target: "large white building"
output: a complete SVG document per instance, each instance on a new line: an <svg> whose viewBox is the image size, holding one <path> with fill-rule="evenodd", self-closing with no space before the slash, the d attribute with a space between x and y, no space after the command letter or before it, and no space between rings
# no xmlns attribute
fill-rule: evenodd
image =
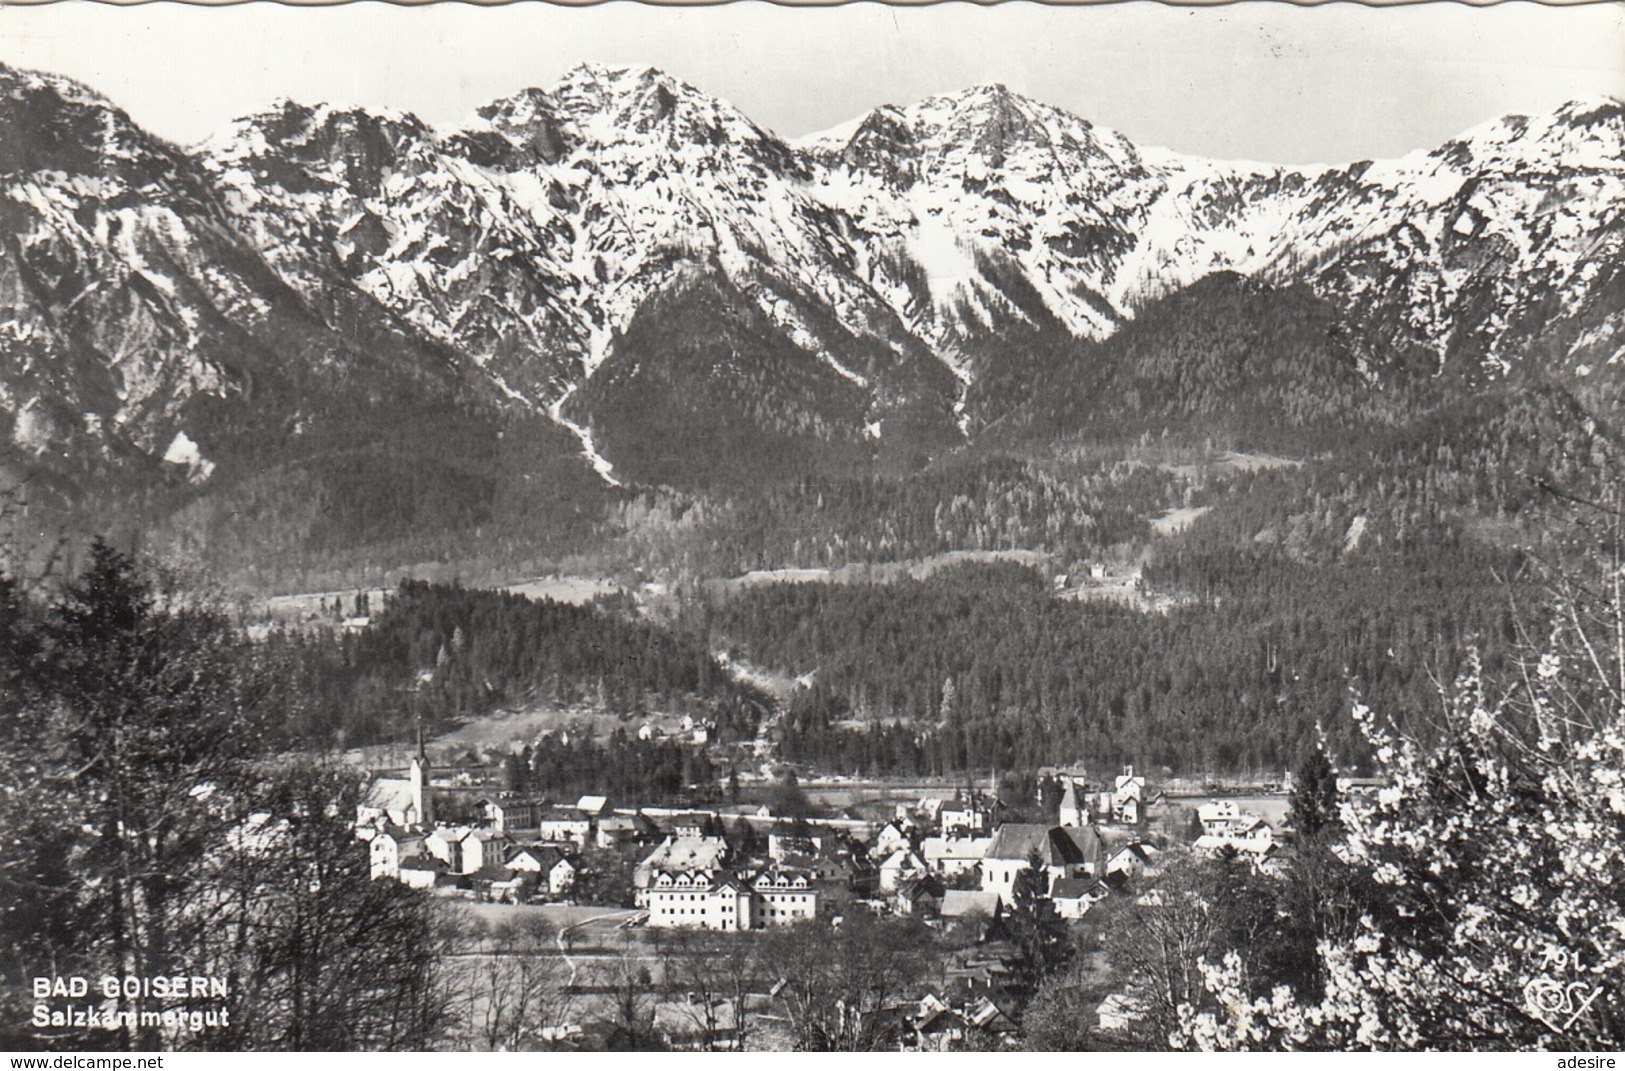
<svg viewBox="0 0 1625 1071"><path fill-rule="evenodd" d="M1216 801L1199 807L1198 816L1204 832L1192 843L1196 849L1216 852L1227 848L1262 859L1277 848L1273 828L1257 814L1241 811L1232 800Z"/></svg>
<svg viewBox="0 0 1625 1071"><path fill-rule="evenodd" d="M721 872L729 856L729 848L725 840L719 837L667 837L634 870L633 878L636 906L647 907L646 898L661 874L698 873Z"/></svg>
<svg viewBox="0 0 1625 1071"><path fill-rule="evenodd" d="M657 871L644 895L649 915L647 926L661 928L702 928L723 931L746 930L816 918L818 894L808 875L769 867L757 872L734 873L723 870Z"/></svg>
<svg viewBox="0 0 1625 1071"><path fill-rule="evenodd" d="M1047 895L1057 881L1070 878L1102 879L1105 873L1106 850L1098 832L1094 827L1071 827L1008 823L998 828L981 864L983 892L997 893L1004 903L1012 904L1016 877L1036 859L1043 876L1043 895Z"/></svg>
<svg viewBox="0 0 1625 1071"><path fill-rule="evenodd" d="M950 877L974 871L981 862L992 841L992 837L931 837L922 841L920 853L929 871L940 876Z"/></svg>

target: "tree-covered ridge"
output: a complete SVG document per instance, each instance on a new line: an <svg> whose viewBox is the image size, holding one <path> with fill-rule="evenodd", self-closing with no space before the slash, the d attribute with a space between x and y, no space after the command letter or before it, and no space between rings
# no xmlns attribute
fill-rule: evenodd
<svg viewBox="0 0 1625 1071"><path fill-rule="evenodd" d="M766 704L763 696L731 679L702 643L637 617L627 606L604 600L581 606L499 592L405 580L364 630L351 634L275 634L267 641L272 651L286 654L320 718L308 727L311 734L352 744L409 739L419 718L428 730L449 728L460 720L512 704L549 703L564 707L588 704L610 712L637 713L656 705L715 721L720 732L730 735L752 732Z"/></svg>
<svg viewBox="0 0 1625 1071"><path fill-rule="evenodd" d="M1029 769L1063 760L1167 766L1182 772L1283 769L1324 723L1344 762L1364 758L1363 740L1336 714L1346 708L1351 687L1392 709L1425 709L1434 701L1434 680L1453 675L1463 640L1477 636L1492 650L1513 631L1506 591L1482 559L1455 557L1444 564L1398 559L1377 568L1333 565L1311 568L1264 555L1239 561L1250 569L1250 592L1150 613L1107 602L1076 602L1056 597L1037 572L1009 564L965 566L887 585L785 584L757 587L693 610L753 662L813 677L814 683L796 694L782 728L785 756L847 770L941 773L977 768Z"/></svg>
<svg viewBox="0 0 1625 1071"><path fill-rule="evenodd" d="M1352 447L1298 466L1239 472L1200 497L1213 508L1200 522L1158 550L1146 579L1175 590L1230 591L1249 583L1255 569L1246 562L1278 557L1306 563L1329 563L1358 557L1378 563L1388 556L1479 557L1489 564L1509 549L1539 549L1564 527L1552 523L1570 501L1594 499L1606 491L1620 451L1613 430L1599 423L1568 394L1537 384L1482 393L1439 408L1405 427L1360 437Z"/></svg>
<svg viewBox="0 0 1625 1071"><path fill-rule="evenodd" d="M907 477L878 472L840 476L811 476L698 498L647 491L619 506L612 515L627 555L647 569L671 569L688 576L726 576L766 567L825 567L905 561L947 552L1023 549L1047 551L1065 562L1098 555L1107 547L1149 537L1146 519L1175 501L1175 479L1157 466L1127 458L1121 450L1037 458L1001 453L951 455Z"/></svg>
<svg viewBox="0 0 1625 1071"><path fill-rule="evenodd" d="M1428 370L1419 356L1374 352L1329 304L1301 285L1277 288L1230 273L1218 273L1150 305L1118 333L1103 342L1077 342L1028 359L1024 377L992 381L981 389L982 410L991 419L986 433L1002 441L1043 441L1055 436L1081 435L1092 440L1113 441L1149 433L1198 441L1206 437L1236 450L1312 451L1345 441L1348 434L1401 422L1423 409L1439 393L1417 376Z"/></svg>
<svg viewBox="0 0 1625 1071"><path fill-rule="evenodd" d="M698 273L680 280L639 312L617 343L614 354L569 403L591 421L598 446L616 459L617 476L640 483L691 488L782 478L806 472L861 467L873 453L858 431L867 402L863 391L780 334L768 318L724 278Z"/></svg>

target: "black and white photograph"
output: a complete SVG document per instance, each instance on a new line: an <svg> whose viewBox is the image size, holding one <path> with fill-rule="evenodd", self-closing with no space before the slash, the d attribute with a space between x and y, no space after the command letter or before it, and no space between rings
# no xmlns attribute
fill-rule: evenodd
<svg viewBox="0 0 1625 1071"><path fill-rule="evenodd" d="M1625 3L724 3L61 3L0 3L0 1047L18 1054L330 1052L1548 1052L1569 1068L1613 1068L1625 1021Z"/></svg>

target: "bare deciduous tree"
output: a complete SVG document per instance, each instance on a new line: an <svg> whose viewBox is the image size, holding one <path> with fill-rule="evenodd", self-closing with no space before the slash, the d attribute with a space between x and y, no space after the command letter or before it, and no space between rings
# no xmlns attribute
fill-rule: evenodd
<svg viewBox="0 0 1625 1071"><path fill-rule="evenodd" d="M558 930L545 916L528 916L519 920L469 927L457 977L459 1003L465 1010L462 1034L487 1051L514 1051L541 1037L545 1028L563 1026L574 1000L568 986L568 972L555 943Z"/></svg>
<svg viewBox="0 0 1625 1071"><path fill-rule="evenodd" d="M675 995L699 1035L701 1047L710 1052L723 1048L744 1050L749 1034L749 1001L753 988L761 989L760 935L749 931L716 934L704 931L677 930L665 944L663 951L666 988Z"/></svg>
<svg viewBox="0 0 1625 1071"><path fill-rule="evenodd" d="M854 915L834 929L822 921L802 923L765 934L764 958L781 977L776 999L790 1023L798 1051L873 1051L892 1048L901 1010L910 1003L914 987L925 974L924 948L919 928L902 922L881 922Z"/></svg>

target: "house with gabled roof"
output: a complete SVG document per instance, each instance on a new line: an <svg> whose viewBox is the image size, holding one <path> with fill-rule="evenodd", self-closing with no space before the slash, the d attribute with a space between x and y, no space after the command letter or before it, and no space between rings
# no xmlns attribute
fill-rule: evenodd
<svg viewBox="0 0 1625 1071"><path fill-rule="evenodd" d="M965 1037L966 1023L960 1014L933 995L928 995L927 1000L922 1000L921 1010L909 1021L914 1034L914 1049L919 1052L950 1052L962 1049Z"/></svg>
<svg viewBox="0 0 1625 1071"><path fill-rule="evenodd" d="M460 844L472 828L465 826L437 826L424 838L424 850L431 856L445 863L454 871L460 873L464 872Z"/></svg>
<svg viewBox="0 0 1625 1071"><path fill-rule="evenodd" d="M492 829L475 829L467 831L458 843L459 852L455 868L463 873L471 873L494 866L501 866L512 842L505 834Z"/></svg>
<svg viewBox="0 0 1625 1071"><path fill-rule="evenodd" d="M542 845L519 845L510 849L504 862L505 866L516 871L533 873L537 876L539 886L551 895L558 896L568 893L573 886L578 872L578 864L565 853L554 846Z"/></svg>
<svg viewBox="0 0 1625 1071"><path fill-rule="evenodd" d="M994 818L994 802L975 790L966 795L958 795L952 800L943 804L938 813L940 829L944 836L973 836L986 835L992 826Z"/></svg>
<svg viewBox="0 0 1625 1071"><path fill-rule="evenodd" d="M1043 888L1046 894L1056 881L1064 878L1086 876L1098 881L1105 873L1106 847L1097 830L1092 825L1080 828L1024 823L1006 823L997 830L981 863L983 892L996 892L1008 905L1012 900L1017 875L1029 866L1029 861L1035 857L1044 873Z"/></svg>
<svg viewBox="0 0 1625 1071"><path fill-rule="evenodd" d="M998 893L973 890L947 889L943 895L939 913L946 919L958 919L976 917L991 919L999 917L1003 910L1003 902Z"/></svg>
<svg viewBox="0 0 1625 1071"><path fill-rule="evenodd" d="M1003 1036L1013 1033L1017 1028L1016 1024L1009 1014L989 997L983 994L965 1005L961 1013L968 1026L994 1035Z"/></svg>
<svg viewBox="0 0 1625 1071"><path fill-rule="evenodd" d="M1198 807L1198 819L1205 835L1221 836L1228 833L1232 824L1240 819L1242 813L1236 801L1215 799Z"/></svg>
<svg viewBox="0 0 1625 1071"><path fill-rule="evenodd" d="M530 891L536 887L538 879L535 873L497 866L484 867L468 876L471 880L472 888L480 898L495 902L512 903L521 903L528 899Z"/></svg>
<svg viewBox="0 0 1625 1071"><path fill-rule="evenodd" d="M944 892L941 883L935 877L928 876L920 878L910 878L900 884L893 898L893 909L898 915L923 918L935 917L939 913Z"/></svg>
<svg viewBox="0 0 1625 1071"><path fill-rule="evenodd" d="M1055 882L1050 892L1050 898L1058 917L1066 919L1081 919L1096 903L1107 898L1110 890L1105 883L1091 878L1064 878Z"/></svg>
<svg viewBox="0 0 1625 1071"><path fill-rule="evenodd" d="M1114 785L1112 814L1115 821L1127 824L1138 824L1142 816L1146 793L1146 777L1135 774L1133 765L1126 765L1120 775L1116 777Z"/></svg>
<svg viewBox="0 0 1625 1071"><path fill-rule="evenodd" d="M906 879L926 876L927 871L924 863L916 853L907 849L899 849L884 860L878 867L878 891L883 894L894 893Z"/></svg>
<svg viewBox="0 0 1625 1071"><path fill-rule="evenodd" d="M403 861L423 853L424 838L422 834L410 831L398 826L390 825L378 830L369 843L370 874L373 879L383 878L398 879Z"/></svg>
<svg viewBox="0 0 1625 1071"><path fill-rule="evenodd" d="M594 842L599 848L608 849L623 845L653 843L658 839L658 830L654 823L640 813L632 815L612 814L600 814L594 825Z"/></svg>
<svg viewBox="0 0 1625 1071"><path fill-rule="evenodd" d="M1276 847L1273 827L1257 814L1241 810L1233 800L1214 800L1198 808L1198 817L1204 833L1192 844L1198 850L1217 851L1227 847L1255 858L1262 858L1270 854Z"/></svg>
<svg viewBox="0 0 1625 1071"><path fill-rule="evenodd" d="M886 823L877 833L870 847L870 857L876 860L885 860L900 850L911 850L913 846L912 838L901 824L895 820Z"/></svg>
<svg viewBox="0 0 1625 1071"><path fill-rule="evenodd" d="M1135 841L1123 845L1109 856L1106 866L1106 875L1122 874L1132 878L1148 874L1154 876L1158 868L1157 862L1163 852L1154 845L1143 841Z"/></svg>
<svg viewBox="0 0 1625 1071"><path fill-rule="evenodd" d="M712 815L699 812L689 812L666 817L662 821L662 825L670 830L671 834L679 838L700 838L710 836L710 831L718 825Z"/></svg>
<svg viewBox="0 0 1625 1071"><path fill-rule="evenodd" d="M395 876L401 883L411 888L427 890L434 889L439 878L449 872L447 866L443 861L427 856L419 856L402 861Z"/></svg>
<svg viewBox="0 0 1625 1071"><path fill-rule="evenodd" d="M991 836L979 837L928 837L921 842L920 855L929 871L940 876L950 877L968 873L979 865L992 841Z"/></svg>

